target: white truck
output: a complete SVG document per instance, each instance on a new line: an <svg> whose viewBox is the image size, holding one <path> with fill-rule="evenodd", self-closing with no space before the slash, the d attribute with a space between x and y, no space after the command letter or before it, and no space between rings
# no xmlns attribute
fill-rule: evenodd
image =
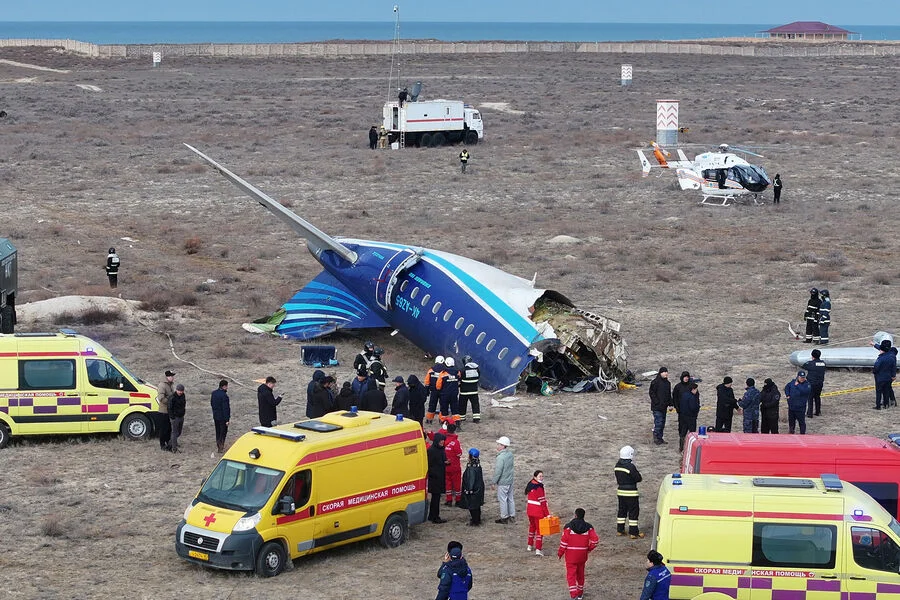
<svg viewBox="0 0 900 600"><path fill-rule="evenodd" d="M388 141L392 143L402 141L403 146L434 147L461 142L470 145L475 145L484 137L483 122L479 111L461 101L439 99L424 101L405 101L401 107L398 101L386 102L383 108L383 125L388 133Z"/></svg>

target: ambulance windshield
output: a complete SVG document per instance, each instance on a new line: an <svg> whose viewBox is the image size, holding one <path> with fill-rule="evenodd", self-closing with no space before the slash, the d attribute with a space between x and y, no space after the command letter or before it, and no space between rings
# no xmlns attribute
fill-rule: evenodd
<svg viewBox="0 0 900 600"><path fill-rule="evenodd" d="M250 512L256 512L264 506L284 476L285 472L228 460L221 460L215 469L204 484L198 496L199 501L219 507Z"/></svg>

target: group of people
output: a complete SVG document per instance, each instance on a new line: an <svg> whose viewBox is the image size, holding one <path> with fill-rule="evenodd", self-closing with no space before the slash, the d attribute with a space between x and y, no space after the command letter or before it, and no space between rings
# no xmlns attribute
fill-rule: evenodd
<svg viewBox="0 0 900 600"><path fill-rule="evenodd" d="M368 133L369 145L370 149L381 148L382 149L387 147L388 133L383 124L378 130L375 125L372 125Z"/></svg>
<svg viewBox="0 0 900 600"><path fill-rule="evenodd" d="M732 432L734 412L742 415L742 432L748 433L778 434L779 410L782 393L771 378L765 378L762 389L756 388L756 380L751 377L746 379L743 393L739 399L735 395L733 378L726 376L716 387L715 425L708 430L720 432ZM688 371L683 371L679 382L674 387L669 383L667 367L661 367L649 387L650 406L654 421L653 436L655 445L667 444L663 437L668 409L673 407L678 415L679 451L683 451L684 439L688 432L697 431L697 422L701 406L698 379L693 379ZM788 409L788 421L789 433L805 434L807 428L806 419L821 415L821 394L824 386L825 364L821 359L821 350L813 349L811 359L783 389Z"/></svg>
<svg viewBox="0 0 900 600"><path fill-rule="evenodd" d="M804 314L806 324L804 342L824 345L829 343L829 330L831 322L831 302L829 290L825 289L820 290L814 287L809 290L810 296Z"/></svg>

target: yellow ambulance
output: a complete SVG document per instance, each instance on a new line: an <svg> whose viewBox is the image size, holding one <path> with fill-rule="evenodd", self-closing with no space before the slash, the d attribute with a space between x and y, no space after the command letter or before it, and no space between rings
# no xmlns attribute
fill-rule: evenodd
<svg viewBox="0 0 900 600"><path fill-rule="evenodd" d="M287 560L363 539L379 537L385 547L395 547L407 541L409 526L425 521L427 509L425 498L427 459L421 426L417 422L373 412L332 412L320 418L274 427L256 427L239 438L223 456L186 510L176 532L176 552L184 559L202 565L231 570L253 570L261 576L273 577L283 570Z"/></svg>
<svg viewBox="0 0 900 600"><path fill-rule="evenodd" d="M58 333L30 333L0 334L0 448L5 447L13 436L57 434L73 434L120 431L128 439L145 439L152 433L152 421L148 413L157 410L156 389L131 373L98 343L71 330L62 330Z"/></svg>
<svg viewBox="0 0 900 600"><path fill-rule="evenodd" d="M900 600L900 525L883 507L858 488L829 474L816 479L717 475L672 475L665 477L659 490L653 545L664 557L671 572L670 599L809 600Z"/></svg>

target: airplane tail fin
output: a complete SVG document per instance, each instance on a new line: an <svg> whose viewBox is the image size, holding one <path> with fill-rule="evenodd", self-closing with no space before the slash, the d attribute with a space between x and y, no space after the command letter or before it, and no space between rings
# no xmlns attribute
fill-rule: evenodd
<svg viewBox="0 0 900 600"><path fill-rule="evenodd" d="M641 169L644 175L649 174L651 169L651 165L644 153L640 150L636 150L637 154L638 154L641 166Z"/></svg>
<svg viewBox="0 0 900 600"><path fill-rule="evenodd" d="M190 145L185 143L184 145L242 190L284 221L295 231L303 237L315 248L319 250L331 250L352 264L357 261L357 254L332 237L326 234L282 205L278 202L251 184L227 169L206 155Z"/></svg>

